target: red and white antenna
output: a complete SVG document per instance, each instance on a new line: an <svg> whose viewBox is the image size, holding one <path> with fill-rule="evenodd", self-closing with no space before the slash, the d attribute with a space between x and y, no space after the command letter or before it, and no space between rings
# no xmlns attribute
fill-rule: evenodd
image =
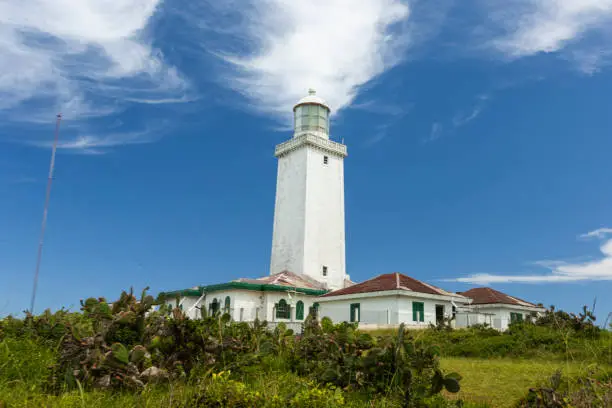
<svg viewBox="0 0 612 408"><path fill-rule="evenodd" d="M57 146L58 142L60 125L62 117L60 112L57 116L54 140L52 150L50 166L46 191L45 203L41 228L38 251L36 265L30 309L30 313L34 314L34 307L37 289L42 251L44 240L44 235L46 227L47 216L54 169Z"/></svg>

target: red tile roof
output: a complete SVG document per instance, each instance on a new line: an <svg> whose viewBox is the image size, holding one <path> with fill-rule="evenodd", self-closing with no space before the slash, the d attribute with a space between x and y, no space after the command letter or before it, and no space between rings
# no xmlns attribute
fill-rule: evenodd
<svg viewBox="0 0 612 408"><path fill-rule="evenodd" d="M472 304L476 305L481 304L505 304L521 306L538 307L534 304L523 300L503 293L488 287L484 287L480 288L474 288L464 292L459 293L473 300Z"/></svg>
<svg viewBox="0 0 612 408"><path fill-rule="evenodd" d="M402 290L435 295L456 296L458 295L443 290L439 288L396 272L396 273L383 274L369 280L341 289L322 295L322 297L338 296L343 295L364 293L384 291Z"/></svg>
<svg viewBox="0 0 612 408"><path fill-rule="evenodd" d="M234 281L237 282L241 282L259 284L269 284L292 287L296 287L314 289L324 289L324 284L313 279L305 275L299 275L295 273L287 271L284 271L276 274L255 279L241 278Z"/></svg>

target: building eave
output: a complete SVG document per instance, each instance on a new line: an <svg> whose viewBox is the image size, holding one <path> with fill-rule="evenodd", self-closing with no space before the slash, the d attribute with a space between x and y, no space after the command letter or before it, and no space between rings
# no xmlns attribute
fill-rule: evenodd
<svg viewBox="0 0 612 408"><path fill-rule="evenodd" d="M396 296L400 296L436 300L451 301L465 304L469 304L470 299L459 295L455 296L451 295L440 295L411 291L403 289L397 290L390 290L369 292L355 293L333 296L325 296L318 299L319 303L361 298L383 297Z"/></svg>
<svg viewBox="0 0 612 408"><path fill-rule="evenodd" d="M269 284L259 284L243 282L229 282L227 283L217 284L213 285L201 286L200 289L203 292L209 293L227 290L245 290L265 292L295 292L315 296L319 296L329 292L326 290L315 289Z"/></svg>
<svg viewBox="0 0 612 408"><path fill-rule="evenodd" d="M225 283L201 286L196 289L193 288L166 292L162 292L159 294L159 298L164 299L169 299L179 297L199 297L205 293L210 293L231 290L242 290L264 292L295 292L317 297L329 292L329 290L321 289L316 289L269 284L260 284L244 282L229 282Z"/></svg>
<svg viewBox="0 0 612 408"><path fill-rule="evenodd" d="M542 307L525 305L517 305L502 303L485 303L481 304L471 304L470 306L474 309L485 309L500 308L504 308L516 310L525 310L529 311L542 312L542 313L546 311L546 309Z"/></svg>
<svg viewBox="0 0 612 408"><path fill-rule="evenodd" d="M165 292L160 292L158 297L162 299L166 299L180 297L198 297L202 295L201 286L197 289L192 289L194 288L173 291Z"/></svg>

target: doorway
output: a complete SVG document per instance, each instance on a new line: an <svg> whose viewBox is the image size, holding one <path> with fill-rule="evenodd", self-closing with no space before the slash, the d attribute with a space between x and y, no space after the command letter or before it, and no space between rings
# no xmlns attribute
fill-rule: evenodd
<svg viewBox="0 0 612 408"><path fill-rule="evenodd" d="M437 305L435 306L436 322L438 324L442 324L444 321L444 305Z"/></svg>

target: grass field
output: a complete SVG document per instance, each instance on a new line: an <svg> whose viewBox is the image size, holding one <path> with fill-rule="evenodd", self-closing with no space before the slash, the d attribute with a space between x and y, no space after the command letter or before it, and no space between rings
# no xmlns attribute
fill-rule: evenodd
<svg viewBox="0 0 612 408"><path fill-rule="evenodd" d="M108 315L93 307L105 303L94 299L85 306L86 313L49 313L22 320L10 318L0 320L0 408L137 407L204 407L331 408L397 408L404 405L406 396L416 405L440 408L458 407L469 408L516 407L533 387L547 386L554 373L560 370L563 374L554 390L555 398L567 401L567 407L612 408L612 332L595 330L587 324L577 328L574 320L566 317L567 325L560 325L557 314L553 325L519 324L504 333L481 327L458 330L439 328L401 332L389 331L371 333L385 337L364 336L351 325L311 320L300 337L280 328L272 331L231 322L221 316L193 321L163 311L143 319L145 326L122 320L126 316L145 316L135 299L126 295L126 307ZM158 365L170 373L171 381L144 377L145 364ZM451 371L462 376L459 394L438 393L440 384L455 392L458 388ZM530 397L531 403L521 402L524 408L548 392L537 389ZM145 381L138 384L136 375Z"/></svg>
<svg viewBox="0 0 612 408"><path fill-rule="evenodd" d="M468 407L491 407L500 408L511 407L523 396L530 387L546 382L556 370L561 369L564 374L574 376L586 370L591 366L574 362L566 363L541 360L449 358L442 358L441 367L447 372L455 371L461 373L463 380L461 381L462 389L458 395L447 395L449 399L462 398ZM174 401L187 400L194 389L180 385L158 388L150 388L138 396L124 393L90 392L81 393L76 391L58 396L43 395L38 389L19 384L0 386L0 395L4 390L6 398L10 392L12 406L25 407L37 407L42 406L67 408L68 407L155 407L172 406ZM280 391L288 385L279 383L271 376L262 375L262 380L266 384L250 381L251 385L257 389L265 390L272 395ZM282 382L288 381L288 377L282 377L278 379ZM378 401L381 407L386 406L382 401ZM606 368L612 372L612 367Z"/></svg>
<svg viewBox="0 0 612 408"><path fill-rule="evenodd" d="M463 378L461 382L462 390L455 396L448 395L449 398L461 398L467 401L478 403L486 403L493 407L511 407L519 399L524 396L529 388L546 382L555 371L560 369L564 375L575 376L593 366L575 362L565 362L540 360L498 359L450 358L442 358L441 365L444 370L459 372ZM612 367L603 367L612 371Z"/></svg>

